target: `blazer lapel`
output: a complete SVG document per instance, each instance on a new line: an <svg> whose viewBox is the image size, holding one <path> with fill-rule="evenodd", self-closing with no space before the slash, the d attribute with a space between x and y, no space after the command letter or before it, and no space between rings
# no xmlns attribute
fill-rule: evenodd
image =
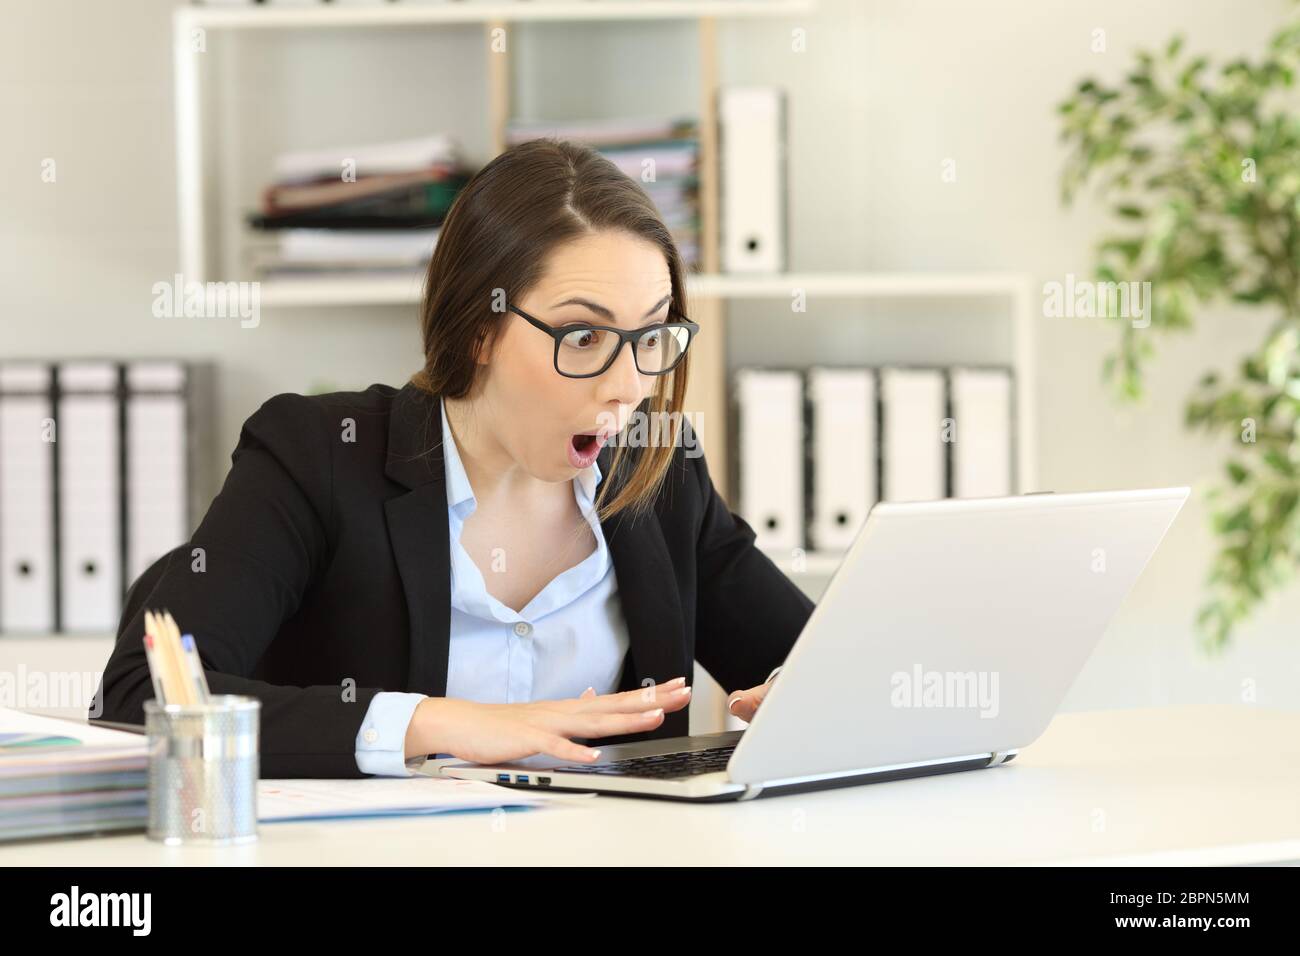
<svg viewBox="0 0 1300 956"><path fill-rule="evenodd" d="M684 616L671 558L659 522L652 512L633 518L625 511L602 522L602 528L615 570L619 596L629 635L629 657L619 689L630 690L645 686L650 682L662 683L681 675L689 675ZM687 734L687 709L665 715L665 721L652 736L674 736ZM610 475L613 451L607 445L598 458L602 476Z"/></svg>
<svg viewBox="0 0 1300 956"><path fill-rule="evenodd" d="M450 643L450 546L441 427L437 396L430 396L408 383L395 395L390 416L388 448L385 475L411 490L384 503L386 521L407 603L410 627L410 641L406 691L445 697Z"/></svg>

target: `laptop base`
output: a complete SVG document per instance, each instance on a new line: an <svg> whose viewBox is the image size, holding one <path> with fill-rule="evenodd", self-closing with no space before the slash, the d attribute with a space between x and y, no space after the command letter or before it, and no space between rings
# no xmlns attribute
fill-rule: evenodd
<svg viewBox="0 0 1300 956"><path fill-rule="evenodd" d="M519 783L516 779L491 781L499 786L517 789L599 794L604 795L694 803L719 803L787 795L879 783L994 767L1010 762L1017 753L1011 752L959 761L874 771L805 780L752 785L741 789L699 796L608 789L597 786L567 786L536 782L539 778L536 772L524 776L529 782Z"/></svg>

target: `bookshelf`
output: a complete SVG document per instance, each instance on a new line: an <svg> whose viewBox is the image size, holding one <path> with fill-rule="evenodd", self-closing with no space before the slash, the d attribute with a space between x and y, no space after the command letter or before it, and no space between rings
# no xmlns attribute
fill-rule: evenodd
<svg viewBox="0 0 1300 956"><path fill-rule="evenodd" d="M688 409L702 413L711 426L704 438L712 476L725 498L728 494L727 304L746 300L784 300L801 290L809 305L830 300L898 300L963 303L994 300L1009 325L1010 354L1005 357L1017 381L1016 468L1019 491L1036 489L1035 351L1031 288L1027 277L1014 274L968 273L793 272L774 275L729 275L720 273L715 91L719 88L718 22L751 18L779 19L815 12L816 0L545 0L464 0L438 4L397 3L371 6L305 6L183 7L174 12L173 26L180 267L187 279L224 281L249 277L212 275L213 254L239 248L228 221L214 224L206 183L221 171L204 166L230 161L230 150L205 151L205 138L212 135L199 58L191 49L195 33L257 31L273 38L297 30L370 30L405 35L412 29L436 30L447 26L481 25L483 43L497 31L518 23L669 20L695 21L699 82L701 271L688 276L691 316L709 331L694 345ZM412 310L422 297L420 276L270 280L261 282L261 306L274 309L330 309L334 307L386 307ZM487 56L482 77L489 142L497 153L503 149L511 112L512 52ZM837 555L807 554L803 574L825 577L838 565ZM782 556L777 562L790 571L792 561ZM745 321L738 309L731 322ZM329 321L328 311L315 320Z"/></svg>

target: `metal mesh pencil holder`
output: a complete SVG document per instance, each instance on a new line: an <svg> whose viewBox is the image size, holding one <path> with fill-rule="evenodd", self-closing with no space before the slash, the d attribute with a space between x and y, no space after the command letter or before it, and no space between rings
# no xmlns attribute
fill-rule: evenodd
<svg viewBox="0 0 1300 956"><path fill-rule="evenodd" d="M160 706L154 699L144 702L149 755L147 837L172 845L226 845L256 841L260 700L240 695L215 695L208 704Z"/></svg>

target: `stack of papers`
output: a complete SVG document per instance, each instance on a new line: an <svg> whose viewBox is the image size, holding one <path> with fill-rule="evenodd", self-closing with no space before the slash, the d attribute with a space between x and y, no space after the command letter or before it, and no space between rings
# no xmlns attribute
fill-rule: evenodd
<svg viewBox="0 0 1300 956"><path fill-rule="evenodd" d="M260 210L248 216L251 227L276 239L275 244L253 250L252 262L266 276L303 277L363 274L419 274L427 266L450 206L471 175L454 138L441 134L414 139L372 144L350 144L328 149L282 154L275 159L275 180L263 190Z"/></svg>
<svg viewBox="0 0 1300 956"><path fill-rule="evenodd" d="M691 117L623 117L610 119L570 120L556 122L536 120L512 120L507 128L506 144L513 145L541 137L552 137L584 143L595 149L641 186L656 207L665 225L669 230L686 267L693 270L699 264L699 134L697 121Z"/></svg>
<svg viewBox="0 0 1300 956"><path fill-rule="evenodd" d="M0 841L127 829L144 830L147 822L148 782L147 738L143 735L0 708ZM351 779L269 779L258 782L258 819L262 823L424 815L498 809L523 809L551 802L556 798L487 783L421 775L410 777L374 777Z"/></svg>
<svg viewBox="0 0 1300 956"><path fill-rule="evenodd" d="M147 813L147 740L141 735L0 708L0 841L78 833L145 828Z"/></svg>

